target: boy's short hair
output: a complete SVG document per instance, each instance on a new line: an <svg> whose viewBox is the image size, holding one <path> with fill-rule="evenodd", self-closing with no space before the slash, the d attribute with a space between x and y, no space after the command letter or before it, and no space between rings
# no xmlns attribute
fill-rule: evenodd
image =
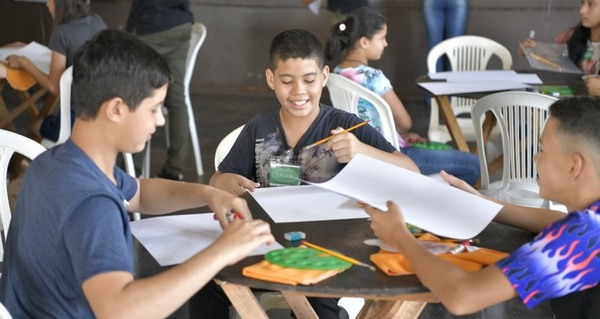
<svg viewBox="0 0 600 319"><path fill-rule="evenodd" d="M94 119L102 103L114 97L121 97L131 110L135 110L144 99L149 97L158 89L169 83L171 78L168 66L162 57L150 47L131 34L115 30L103 30L98 33L81 47L75 55L73 69L73 88L75 95L75 103L74 107L77 117L84 119Z"/></svg>
<svg viewBox="0 0 600 319"><path fill-rule="evenodd" d="M595 158L600 159L600 98L592 96L578 96L559 100L550 106L550 115L558 121L557 135L561 138L561 146L585 143L585 148L593 151ZM600 162L595 164L600 166Z"/></svg>
<svg viewBox="0 0 600 319"><path fill-rule="evenodd" d="M293 29L289 29L278 34L272 39L270 50L270 66L271 70L275 70L279 62L294 58L307 59L314 59L321 70L324 65L324 55L322 45L318 38L313 34L305 30Z"/></svg>

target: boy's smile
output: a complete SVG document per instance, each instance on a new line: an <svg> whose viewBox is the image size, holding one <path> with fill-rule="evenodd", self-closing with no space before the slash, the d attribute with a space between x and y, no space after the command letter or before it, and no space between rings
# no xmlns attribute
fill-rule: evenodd
<svg viewBox="0 0 600 319"><path fill-rule="evenodd" d="M314 59L291 58L284 61L279 61L277 69L273 72L270 68L266 72L266 77L268 85L274 90L281 107L281 116L291 119L308 119L311 121L318 115L319 109L319 104L322 90L325 85L328 74L328 67L326 66L321 70Z"/></svg>

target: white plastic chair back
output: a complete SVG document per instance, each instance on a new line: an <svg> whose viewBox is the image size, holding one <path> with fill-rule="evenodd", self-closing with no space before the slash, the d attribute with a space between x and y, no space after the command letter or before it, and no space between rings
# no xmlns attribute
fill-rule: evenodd
<svg viewBox="0 0 600 319"><path fill-rule="evenodd" d="M58 138L56 142L46 139L42 139L41 143L45 148L50 148L56 145L64 143L69 137L71 133L71 91L72 77L73 67L71 66L65 70L61 76L60 81L60 125Z"/></svg>
<svg viewBox="0 0 600 319"><path fill-rule="evenodd" d="M2 303L0 303L0 319L12 319L13 317L11 315Z"/></svg>
<svg viewBox="0 0 600 319"><path fill-rule="evenodd" d="M338 74L330 73L329 78L327 82L327 86L333 106L351 113L358 115L358 103L361 98L367 101L373 105L377 111L381 119L381 134L397 149L399 149L399 145L396 128L391 110L387 102L377 94L355 82Z"/></svg>
<svg viewBox="0 0 600 319"><path fill-rule="evenodd" d="M495 197L518 205L534 207L548 207L548 202L539 197L539 188L536 181L537 171L533 157L539 150L539 141L543 126L549 116L549 108L557 99L550 96L527 92L503 92L487 96L477 101L473 107L472 116L481 168L481 188L483 192ZM485 114L488 110L492 112L496 119L501 136L503 155L502 177L500 181L490 184L489 174L483 138L482 127Z"/></svg>
<svg viewBox="0 0 600 319"><path fill-rule="evenodd" d="M488 64L493 55L498 57L502 64L502 69L507 70L512 67L512 57L509 50L497 42L490 39L478 36L466 35L451 38L441 42L432 48L429 52L427 58L428 73L435 73L437 61L444 56L447 56L450 63L451 71L478 71L487 69ZM451 97L450 102L453 110L463 134L468 141L473 141L475 137L471 119L458 116L464 114L470 115L472 106L476 99L455 97ZM430 121L428 136L431 140L441 142L447 142L451 140L447 127L439 122L439 110L436 101L432 98Z"/></svg>
<svg viewBox="0 0 600 319"><path fill-rule="evenodd" d="M224 137L218 145L216 149L214 159L215 171L217 171L218 167L221 162L228 154L244 126L244 124L235 129Z"/></svg>
<svg viewBox="0 0 600 319"><path fill-rule="evenodd" d="M201 153L197 130L189 90L190 84L199 50L205 40L207 33L206 27L201 23L195 23L192 27L192 32L190 42L190 47L188 52L186 72L184 76L184 89L185 99L187 107L189 120L189 128L197 172L198 177L203 175L203 169L201 157Z"/></svg>
<svg viewBox="0 0 600 319"><path fill-rule="evenodd" d="M0 247L0 256L3 256L3 247L9 228L11 217L11 211L9 203L8 190L7 183L8 179L7 172L9 163L11 158L14 153L18 153L33 161L33 159L46 150L42 145L22 135L6 130L0 129L0 218L3 232L3 236Z"/></svg>

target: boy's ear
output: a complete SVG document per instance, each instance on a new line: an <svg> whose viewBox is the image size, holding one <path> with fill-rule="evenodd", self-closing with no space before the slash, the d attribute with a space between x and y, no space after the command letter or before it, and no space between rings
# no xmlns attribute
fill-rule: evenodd
<svg viewBox="0 0 600 319"><path fill-rule="evenodd" d="M327 83L329 76L330 70L328 65L324 65L323 69L322 70L322 75L323 79L322 83L322 87L325 87Z"/></svg>
<svg viewBox="0 0 600 319"><path fill-rule="evenodd" d="M274 89L274 75L273 71L269 68L267 68L265 72L265 77L268 85L273 91Z"/></svg>
<svg viewBox="0 0 600 319"><path fill-rule="evenodd" d="M124 111L123 107L127 107L123 101L120 97L114 97L104 102L104 107L103 105L104 112L107 118L108 119L114 122L119 122Z"/></svg>
<svg viewBox="0 0 600 319"><path fill-rule="evenodd" d="M589 164L589 161L587 161L586 162L585 155L579 152L573 152L570 157L571 164L571 168L569 173L571 177L571 180L575 181L578 180L580 176L584 173L585 165Z"/></svg>

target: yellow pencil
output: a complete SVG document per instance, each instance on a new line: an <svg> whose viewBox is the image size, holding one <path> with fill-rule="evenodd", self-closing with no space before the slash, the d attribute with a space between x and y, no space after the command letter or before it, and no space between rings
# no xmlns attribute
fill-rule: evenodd
<svg viewBox="0 0 600 319"><path fill-rule="evenodd" d="M336 252L305 241L302 241L304 245L322 252L332 256L351 263L355 265L357 265L369 268L370 270L374 271L376 270L374 266L363 263L355 259Z"/></svg>
<svg viewBox="0 0 600 319"><path fill-rule="evenodd" d="M368 120L355 125L336 134L331 135L316 142L312 144L308 145L304 147L305 150L324 143L328 141L338 134L345 133L349 132L366 124L370 121Z"/></svg>
<svg viewBox="0 0 600 319"><path fill-rule="evenodd" d="M530 53L532 57L539 61L543 63L554 67L560 70L563 68L558 64L551 61L547 59L532 52L533 53Z"/></svg>

